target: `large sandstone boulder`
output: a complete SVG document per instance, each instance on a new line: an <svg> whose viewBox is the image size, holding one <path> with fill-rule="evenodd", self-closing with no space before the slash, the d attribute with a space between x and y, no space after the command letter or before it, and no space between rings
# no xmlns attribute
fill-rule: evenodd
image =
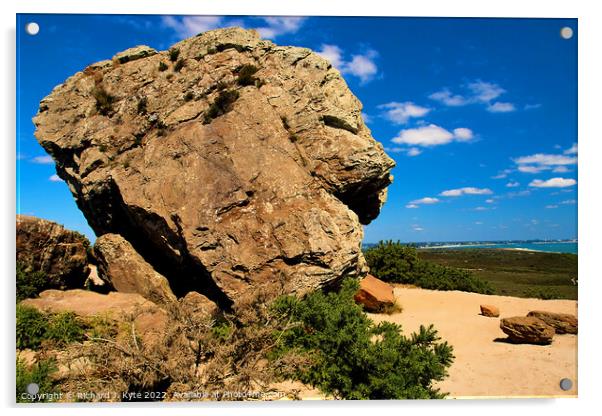
<svg viewBox="0 0 602 416"><path fill-rule="evenodd" d="M368 275L360 281L360 287L354 298L356 302L364 306L365 309L372 312L379 312L395 304L395 299L393 289L393 287L387 283L371 275Z"/></svg>
<svg viewBox="0 0 602 416"><path fill-rule="evenodd" d="M86 237L76 232L65 229L62 225L46 220L24 215L17 215L16 224L16 260L28 270L44 272L48 279L48 287L59 289L79 288L83 287L89 273L87 252L90 245Z"/></svg>
<svg viewBox="0 0 602 416"><path fill-rule="evenodd" d="M549 312L545 311L530 311L527 316L538 318L554 328L557 334L578 334L578 321L576 316L571 314Z"/></svg>
<svg viewBox="0 0 602 416"><path fill-rule="evenodd" d="M336 69L310 49L279 46L260 38L257 32L233 28L207 32L173 45L173 52L125 53L132 58L102 61L72 76L43 99L35 119L36 138L57 163L57 174L65 180L92 228L99 236L109 233L121 234L154 269L166 277L178 298L194 290L227 307L258 286L278 285L290 293L302 293L337 281L343 276L363 276L367 270L361 249L363 226L379 215L394 164L361 119L361 105Z"/></svg>
<svg viewBox="0 0 602 416"><path fill-rule="evenodd" d="M500 327L504 333L508 335L509 341L517 343L546 344L551 344L555 332L554 328L537 318L533 317L524 317L518 316L516 317L502 318L500 322Z"/></svg>
<svg viewBox="0 0 602 416"><path fill-rule="evenodd" d="M99 237L94 244L94 251L98 266L99 276L119 292L132 293L137 293L154 303L163 304L177 301L170 288L169 283L165 277L153 269L151 265L147 263L141 255L137 253L129 242L117 234L106 234Z"/></svg>

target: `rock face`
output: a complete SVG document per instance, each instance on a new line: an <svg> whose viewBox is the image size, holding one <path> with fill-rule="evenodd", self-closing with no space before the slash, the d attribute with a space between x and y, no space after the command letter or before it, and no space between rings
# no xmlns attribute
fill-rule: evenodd
<svg viewBox="0 0 602 416"><path fill-rule="evenodd" d="M87 251L89 247L89 241L81 234L67 230L62 226L56 223L34 217L22 215L17 215L16 226L16 260L27 268L34 271L43 271L49 279L49 287L60 289L79 288L83 287L89 272Z"/></svg>
<svg viewBox="0 0 602 416"><path fill-rule="evenodd" d="M394 164L361 119L361 105L337 71L324 59L309 49L279 46L259 38L257 32L233 28L207 32L174 45L170 52L126 53L127 58L95 63L57 87L44 99L34 120L37 140L56 161L58 175L65 180L96 235L111 233L123 235L154 269L166 277L178 298L191 291L199 291L226 308L256 286L277 285L289 293L301 293L337 281L344 275L361 276L367 271L361 250L362 226L378 216Z"/></svg>
<svg viewBox="0 0 602 416"><path fill-rule="evenodd" d="M484 305L480 305L480 310L482 315L488 317L499 317L500 315L499 308L493 305L488 305L482 304Z"/></svg>
<svg viewBox="0 0 602 416"><path fill-rule="evenodd" d="M154 270L134 249L128 241L115 234L106 234L99 237L94 244L94 251L98 264L99 276L116 290L120 292L131 293L137 293L154 303L163 304L177 301L166 278Z"/></svg>
<svg viewBox="0 0 602 416"><path fill-rule="evenodd" d="M500 327L504 333L508 335L509 340L516 343L550 344L555 333L554 328L550 326L540 319L533 317L519 317L502 318L500 322Z"/></svg>
<svg viewBox="0 0 602 416"><path fill-rule="evenodd" d="M393 306L395 302L395 299L392 286L371 275L368 275L360 281L360 287L354 298L356 302L362 304L366 310L373 312L379 312L389 306Z"/></svg>
<svg viewBox="0 0 602 416"><path fill-rule="evenodd" d="M557 334L578 334L578 321L576 316L571 314L558 313L543 311L530 311L527 316L538 318L554 328Z"/></svg>

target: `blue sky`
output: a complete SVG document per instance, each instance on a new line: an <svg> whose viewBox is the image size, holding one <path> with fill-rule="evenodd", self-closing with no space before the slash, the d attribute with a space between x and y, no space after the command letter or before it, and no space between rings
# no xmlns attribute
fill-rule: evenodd
<svg viewBox="0 0 602 416"><path fill-rule="evenodd" d="M32 120L41 99L68 76L133 45L146 44L162 51L177 41L209 29L236 25L260 30L261 35L279 44L309 47L325 56L342 72L349 85L364 105L364 116L374 136L397 162L394 182L389 188L389 198L377 220L365 228L365 243L386 239L406 241L464 241L577 237L577 21L573 19L325 18L260 17L91 15L24 15L17 16L17 212L53 220L93 237L93 233L75 203L65 183L56 178L54 165L34 138ZM24 26L32 20L38 23L41 31L34 37L25 33ZM572 37L561 36L561 28L572 28Z"/></svg>

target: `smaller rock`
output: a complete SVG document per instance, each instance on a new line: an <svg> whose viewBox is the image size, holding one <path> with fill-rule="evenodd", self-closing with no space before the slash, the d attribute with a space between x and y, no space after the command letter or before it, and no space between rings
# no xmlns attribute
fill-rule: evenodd
<svg viewBox="0 0 602 416"><path fill-rule="evenodd" d="M373 312L379 312L386 308L395 304L395 299L392 286L385 282L369 274L365 278L360 281L360 287L354 298L356 302L363 305L366 310Z"/></svg>
<svg viewBox="0 0 602 416"><path fill-rule="evenodd" d="M482 315L486 317L499 317L500 315L499 308L493 305L489 305L483 304L484 305L480 305L480 310Z"/></svg>
<svg viewBox="0 0 602 416"><path fill-rule="evenodd" d="M94 250L98 263L98 271L101 277L112 285L118 292L137 293L151 301L160 304L164 304L177 301L171 290L168 280L154 269L141 255L137 253L130 243L118 234L104 234L97 239L94 246Z"/></svg>
<svg viewBox="0 0 602 416"><path fill-rule="evenodd" d="M138 45L140 46L133 47L126 50L118 53L114 55L113 60L116 60L120 63L126 63L132 61L154 55L158 52L156 50L148 46L142 45Z"/></svg>
<svg viewBox="0 0 602 416"><path fill-rule="evenodd" d="M540 319L554 328L557 334L578 334L578 321L576 316L571 314L558 313L543 311L530 311L527 316Z"/></svg>
<svg viewBox="0 0 602 416"><path fill-rule="evenodd" d="M214 317L219 313L219 309L215 302L212 301L205 296L195 291L190 291L180 301L183 310L190 315L200 318Z"/></svg>
<svg viewBox="0 0 602 416"><path fill-rule="evenodd" d="M551 343L555 333L554 328L544 322L540 319L533 317L526 317L516 316L518 317L503 318L500 322L500 327L504 333L508 335L509 340L516 343L527 343L544 345Z"/></svg>

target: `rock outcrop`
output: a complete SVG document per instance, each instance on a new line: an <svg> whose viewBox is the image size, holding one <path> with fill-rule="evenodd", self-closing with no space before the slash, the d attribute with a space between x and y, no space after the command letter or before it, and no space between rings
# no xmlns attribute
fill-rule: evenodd
<svg viewBox="0 0 602 416"><path fill-rule="evenodd" d="M379 312L384 310L385 308L393 306L395 302L393 287L387 283L371 275L368 275L360 281L360 287L354 298L356 302L364 306L367 311L374 312Z"/></svg>
<svg viewBox="0 0 602 416"><path fill-rule="evenodd" d="M301 293L338 281L343 275L362 276L368 271L361 251L362 227L376 217L385 198L393 163L362 121L360 104L336 69L310 49L278 46L260 38L256 32L233 28L207 32L175 44L170 51L154 53L150 48L138 47L91 66L69 78L42 101L35 119L37 140L56 161L57 174L65 180L92 228L100 236L109 233L122 235L155 270L166 277L178 298L196 290L227 308L255 287L276 285L289 293Z"/></svg>
<svg viewBox="0 0 602 416"><path fill-rule="evenodd" d="M76 232L65 229L62 225L46 220L24 215L17 215L16 226L16 260L28 270L44 272L48 279L47 287L61 289L79 288L83 287L89 273L87 252L90 244L86 237Z"/></svg>
<svg viewBox="0 0 602 416"><path fill-rule="evenodd" d="M533 317L524 317L518 316L516 317L503 318L500 322L500 327L505 334L507 334L510 341L516 343L547 344L551 343L555 333L554 328L537 318Z"/></svg>
<svg viewBox="0 0 602 416"><path fill-rule="evenodd" d="M571 314L557 313L545 311L532 311L526 316L538 318L554 328L557 334L578 334L578 320L576 316Z"/></svg>
<svg viewBox="0 0 602 416"><path fill-rule="evenodd" d="M489 305L483 304L480 307L481 314L486 317L499 317L500 315L499 308L493 305Z"/></svg>
<svg viewBox="0 0 602 416"><path fill-rule="evenodd" d="M164 304L177 301L166 278L154 270L134 249L128 241L115 234L106 234L99 237L94 244L94 252L98 265L99 276L118 292L131 293L137 293L156 304Z"/></svg>

